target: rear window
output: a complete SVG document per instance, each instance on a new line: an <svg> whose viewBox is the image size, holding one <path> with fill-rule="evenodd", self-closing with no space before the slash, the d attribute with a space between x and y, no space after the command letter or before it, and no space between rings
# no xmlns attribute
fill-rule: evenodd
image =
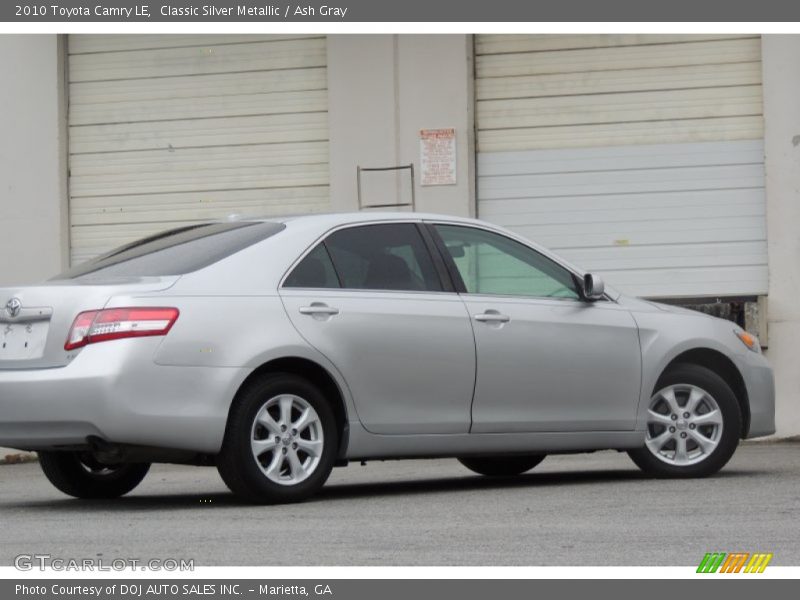
<svg viewBox="0 0 800 600"><path fill-rule="evenodd" d="M270 222L231 222L194 225L168 231L131 243L65 271L53 279L75 279L85 277L136 277L181 275L201 269L265 239L284 229L286 225Z"/></svg>

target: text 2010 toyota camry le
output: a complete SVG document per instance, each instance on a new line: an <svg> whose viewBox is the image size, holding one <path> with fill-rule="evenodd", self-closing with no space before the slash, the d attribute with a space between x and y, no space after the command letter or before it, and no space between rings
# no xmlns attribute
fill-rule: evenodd
<svg viewBox="0 0 800 600"><path fill-rule="evenodd" d="M304 499L322 486L334 465L353 459L456 456L467 468L485 475L515 475L533 468L546 454L599 449L626 449L639 467L656 476L701 476L715 473L729 460L740 440L774 433L773 376L755 338L728 321L620 295L549 252L505 230L479 221L413 213L365 213L202 224L170 231L115 250L37 286L0 289L0 445L38 451L45 476L62 492L86 499L127 494L143 479L151 462L215 464L231 491L256 502L284 502Z"/></svg>

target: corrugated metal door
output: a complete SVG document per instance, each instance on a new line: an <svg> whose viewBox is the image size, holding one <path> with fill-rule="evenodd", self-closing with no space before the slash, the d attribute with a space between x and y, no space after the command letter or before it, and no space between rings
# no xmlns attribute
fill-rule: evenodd
<svg viewBox="0 0 800 600"><path fill-rule="evenodd" d="M476 35L476 77L479 217L507 226L551 248L584 268L603 273L611 284L628 293L649 296L757 295L767 292L767 274L760 38L752 36L626 35L542 35L522 36Z"/></svg>
<svg viewBox="0 0 800 600"><path fill-rule="evenodd" d="M326 38L303 36L179 35L71 35L68 40L70 209L72 262L77 263L118 245L167 228L232 214L263 215L322 211L328 207L328 139Z"/></svg>

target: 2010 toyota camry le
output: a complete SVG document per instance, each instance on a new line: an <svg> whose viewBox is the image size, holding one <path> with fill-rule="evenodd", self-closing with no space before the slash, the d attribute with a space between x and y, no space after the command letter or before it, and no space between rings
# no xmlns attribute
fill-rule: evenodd
<svg viewBox="0 0 800 600"><path fill-rule="evenodd" d="M0 288L0 446L37 451L44 474L63 493L82 498L113 498L129 492L141 482L153 461L216 466L230 490L250 501L268 503L299 501L319 490L334 467L350 460L455 456L468 469L487 476L513 476L530 470L550 454L607 449L625 450L643 471L658 477L698 477L716 473L731 458L740 440L774 433L774 379L756 338L731 322L695 312L622 295L552 253L504 229L477 220L413 213L357 213L214 222L174 229L122 247L65 272L38 286Z"/></svg>

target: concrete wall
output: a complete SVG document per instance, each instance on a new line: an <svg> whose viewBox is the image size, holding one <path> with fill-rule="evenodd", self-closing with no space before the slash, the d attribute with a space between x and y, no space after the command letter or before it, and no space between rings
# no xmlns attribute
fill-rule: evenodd
<svg viewBox="0 0 800 600"><path fill-rule="evenodd" d="M66 179L66 129L62 38L55 35L0 35L0 42L0 134L0 266L0 286L33 283L54 275L65 267L68 254L68 223ZM0 448L0 462L7 454L15 455L18 451ZM0 298L1 307L8 298Z"/></svg>
<svg viewBox="0 0 800 600"><path fill-rule="evenodd" d="M61 38L55 35L1 35L0 41L0 154L0 286L35 282L56 274L65 266L68 242L66 176L65 127Z"/></svg>
<svg viewBox="0 0 800 600"><path fill-rule="evenodd" d="M419 169L419 129L455 127L457 146L457 184L446 186L420 186L417 170L416 193L417 210L470 216L474 214L474 135L472 81L472 38L466 35L338 35L328 37L328 66L329 86L331 202L333 210L357 210L356 167L386 167L412 163ZM407 202L411 191L401 175L398 181L393 174L365 174L361 184L366 202L385 197L387 203Z"/></svg>
<svg viewBox="0 0 800 600"><path fill-rule="evenodd" d="M766 353L775 370L777 399L777 435L781 437L800 435L800 368L798 368L797 349L800 338L800 108L800 71L797 66L800 59L800 35L765 35L762 40L765 137L768 251L769 267L768 324L769 349Z"/></svg>

